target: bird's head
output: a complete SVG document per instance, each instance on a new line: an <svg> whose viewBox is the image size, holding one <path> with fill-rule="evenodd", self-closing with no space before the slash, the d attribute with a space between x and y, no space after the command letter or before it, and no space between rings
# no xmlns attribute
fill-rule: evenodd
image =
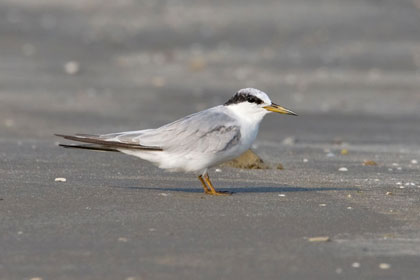
<svg viewBox="0 0 420 280"><path fill-rule="evenodd" d="M272 102L266 93L257 89L253 88L245 88L240 90L223 105L227 106L238 114L252 118L261 119L267 114L271 112L275 112L283 114L294 115L296 116L297 114L291 111Z"/></svg>

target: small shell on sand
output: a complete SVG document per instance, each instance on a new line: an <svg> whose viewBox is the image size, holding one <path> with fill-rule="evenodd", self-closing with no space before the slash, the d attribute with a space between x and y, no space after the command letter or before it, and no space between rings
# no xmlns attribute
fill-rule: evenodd
<svg viewBox="0 0 420 280"><path fill-rule="evenodd" d="M57 182L66 182L66 178L62 177L57 177L57 179L56 177L54 181Z"/></svg>

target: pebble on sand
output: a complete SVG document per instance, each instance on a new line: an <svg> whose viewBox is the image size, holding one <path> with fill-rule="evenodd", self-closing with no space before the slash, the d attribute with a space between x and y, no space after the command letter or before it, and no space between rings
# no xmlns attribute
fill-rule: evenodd
<svg viewBox="0 0 420 280"><path fill-rule="evenodd" d="M5 119L4 121L4 125L7 127L13 127L15 124L14 120L10 119Z"/></svg>
<svg viewBox="0 0 420 280"><path fill-rule="evenodd" d="M78 73L80 69L80 64L78 62L74 61L69 61L64 65L64 69L66 73L70 75L74 75Z"/></svg>
<svg viewBox="0 0 420 280"><path fill-rule="evenodd" d="M205 69L207 65L206 60L205 61L204 57L196 57L190 60L189 66L190 70L196 72L201 71Z"/></svg>
<svg viewBox="0 0 420 280"><path fill-rule="evenodd" d="M379 266L380 269L384 269L385 270L390 268L392 266L390 264L386 263L380 263Z"/></svg>
<svg viewBox="0 0 420 280"><path fill-rule="evenodd" d="M152 84L156 87L160 88L166 85L166 81L163 77L157 76L152 79Z"/></svg>
<svg viewBox="0 0 420 280"><path fill-rule="evenodd" d="M375 161L371 160L365 160L363 163L364 166L376 166L377 164Z"/></svg>
<svg viewBox="0 0 420 280"><path fill-rule="evenodd" d="M66 182L66 178L62 177L57 177L56 179L55 177L55 182Z"/></svg>
<svg viewBox="0 0 420 280"><path fill-rule="evenodd" d="M285 137L287 138L283 139L282 144L287 145L294 145L296 143L296 139L292 137Z"/></svg>
<svg viewBox="0 0 420 280"><path fill-rule="evenodd" d="M330 237L326 236L318 236L316 237L312 237L308 238L308 241L311 242L327 242L331 241Z"/></svg>

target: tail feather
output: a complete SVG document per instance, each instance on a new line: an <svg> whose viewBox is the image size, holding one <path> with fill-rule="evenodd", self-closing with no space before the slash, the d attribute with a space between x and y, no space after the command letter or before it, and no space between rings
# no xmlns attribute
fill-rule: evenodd
<svg viewBox="0 0 420 280"><path fill-rule="evenodd" d="M59 144L59 146L66 148L70 148L83 149L100 151L115 152L120 152L116 149L110 148L108 147L92 145L75 145Z"/></svg>
<svg viewBox="0 0 420 280"><path fill-rule="evenodd" d="M99 136L95 135L77 134L73 136L74 135L55 134L55 136L61 137L68 140L76 141L86 143L99 145L99 147L103 147L115 150L119 148L128 149L134 149L152 151L162 151L163 149L159 147L149 146L144 146L139 144L122 142L100 139Z"/></svg>

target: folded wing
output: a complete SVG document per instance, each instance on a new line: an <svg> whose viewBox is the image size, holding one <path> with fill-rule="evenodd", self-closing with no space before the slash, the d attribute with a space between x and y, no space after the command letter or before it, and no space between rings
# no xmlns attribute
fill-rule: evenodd
<svg viewBox="0 0 420 280"><path fill-rule="evenodd" d="M162 148L154 146L145 146L137 143L131 142L123 142L112 140L110 140L114 138L104 138L103 136L99 135L80 134L72 135L54 134L57 136L66 139L79 142L88 143L92 145L65 145L61 144L61 146L66 147L82 148L86 149L101 150L116 151L119 149L133 149L153 151L162 151Z"/></svg>
<svg viewBox="0 0 420 280"><path fill-rule="evenodd" d="M119 151L124 150L163 151L176 154L181 156L191 153L204 153L212 154L225 151L235 147L237 143L241 140L241 134L240 127L236 119L231 116L222 105L190 115L156 129L152 129L97 135L82 134L70 135L57 134L55 135L70 140L86 143L89 145L60 145L67 147L74 147L86 149Z"/></svg>

